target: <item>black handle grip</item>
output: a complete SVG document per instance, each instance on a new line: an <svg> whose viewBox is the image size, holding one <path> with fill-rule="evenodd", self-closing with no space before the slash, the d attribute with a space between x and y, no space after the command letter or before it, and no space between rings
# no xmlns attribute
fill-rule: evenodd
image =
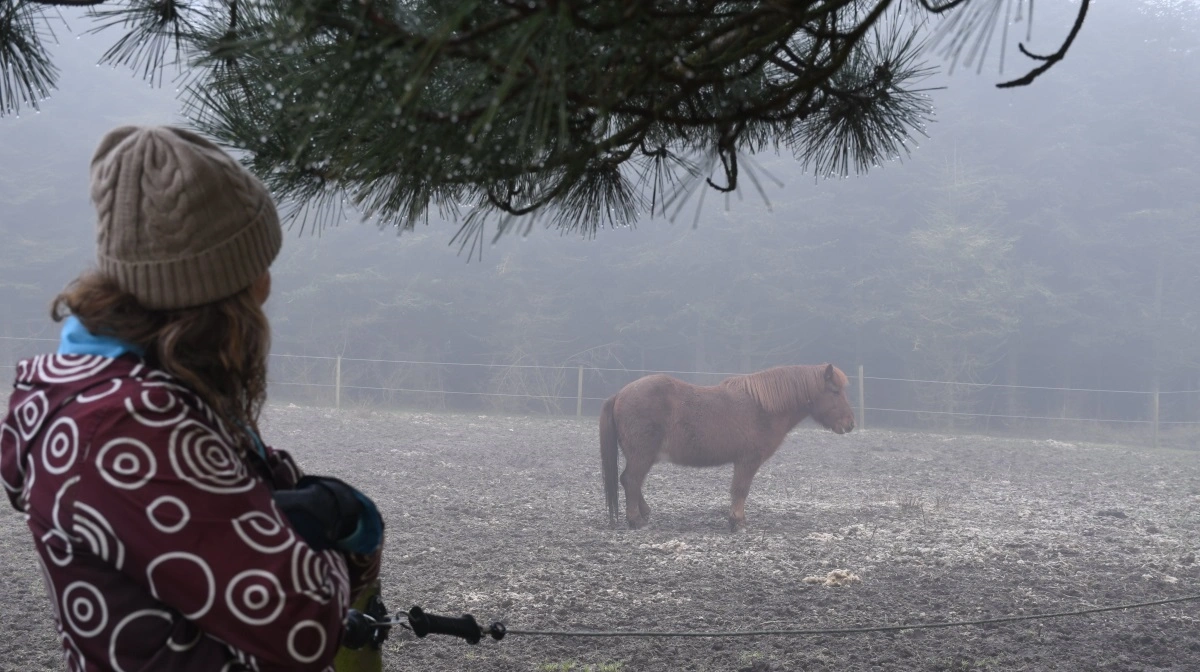
<svg viewBox="0 0 1200 672"><path fill-rule="evenodd" d="M427 614L419 606L413 606L408 613L408 619L414 633L419 637L423 638L429 634L444 634L461 638L471 644L477 644L482 637L483 633L481 628L471 614L464 614L460 617L449 617Z"/></svg>

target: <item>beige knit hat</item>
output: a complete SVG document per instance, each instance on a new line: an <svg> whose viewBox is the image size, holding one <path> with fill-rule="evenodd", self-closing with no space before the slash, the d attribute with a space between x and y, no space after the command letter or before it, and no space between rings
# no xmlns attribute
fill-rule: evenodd
<svg viewBox="0 0 1200 672"><path fill-rule="evenodd" d="M125 126L110 131L99 144L91 164L91 197L97 211L97 253L100 270L149 309L164 310L188 308L223 299L245 289L266 271L281 248L282 232L274 202L263 184L215 144L193 133L178 128Z"/></svg>

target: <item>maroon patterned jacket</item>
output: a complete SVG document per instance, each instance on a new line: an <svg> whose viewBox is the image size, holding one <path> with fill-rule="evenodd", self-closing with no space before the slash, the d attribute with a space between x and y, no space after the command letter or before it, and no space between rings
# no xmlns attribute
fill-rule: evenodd
<svg viewBox="0 0 1200 672"><path fill-rule="evenodd" d="M46 355L20 362L8 415L0 427L0 479L13 506L26 513L70 670L170 671L331 670L351 596L378 574L378 556L345 558L339 551L314 551L298 536L275 506L270 488L292 488L301 473L286 452L267 449L267 459L240 456L227 429L197 396L178 384L167 374L144 366L136 356Z"/></svg>

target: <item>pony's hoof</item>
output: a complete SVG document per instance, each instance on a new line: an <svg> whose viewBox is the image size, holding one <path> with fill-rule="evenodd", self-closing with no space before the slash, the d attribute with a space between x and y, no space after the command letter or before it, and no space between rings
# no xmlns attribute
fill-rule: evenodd
<svg viewBox="0 0 1200 672"><path fill-rule="evenodd" d="M640 529L646 525L647 521L643 519L639 518L628 518L627 521L629 529L634 530Z"/></svg>
<svg viewBox="0 0 1200 672"><path fill-rule="evenodd" d="M733 533L743 532L746 526L744 519L740 519L730 518L729 521L730 531Z"/></svg>

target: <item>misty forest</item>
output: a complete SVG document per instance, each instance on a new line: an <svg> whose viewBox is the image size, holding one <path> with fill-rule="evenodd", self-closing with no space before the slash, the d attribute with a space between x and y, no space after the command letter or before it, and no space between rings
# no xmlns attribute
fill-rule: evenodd
<svg viewBox="0 0 1200 672"><path fill-rule="evenodd" d="M757 623L762 609L798 627L869 625L902 613L908 623L1173 597L1200 581L1194 555L1200 483L1194 451L1200 444L1200 5L1186 0L1094 3L1067 57L1028 87L996 88L1027 69L1015 52L953 67L930 53L939 70L918 85L934 112L899 158L846 177L813 176L787 150L742 157L739 189L729 194L699 185L665 212L585 233L536 225L463 247L454 222L435 211L411 229L364 220L349 206L290 221L273 274L269 425L315 466L359 480L359 473L325 450L332 444L371 464L367 482L397 535L391 606L503 617L522 624L604 630L623 625L730 627L731 617ZM1199 640L1193 607L1020 629L909 633L887 640L820 639L809 649L787 640L700 645L515 639L465 655L462 644L393 638L389 669L639 670L643 669L842 670L1193 669ZM58 328L48 317L50 298L94 259L94 231L87 184L90 153L105 130L122 123L184 123L171 68L160 84L95 62L114 37L73 18L53 49L62 81L41 107L0 118L0 375L19 358L52 349ZM604 520L595 423L605 399L645 373L664 372L700 385L778 365L832 362L847 374L858 427L847 438L800 429L757 478L747 506L750 535L727 534L727 471L656 469L646 494L659 519L639 536L615 534ZM1075 19L1078 2L1038 3L1031 49L1053 51ZM32 669L59 664L48 612L24 596L38 616L36 647L15 647ZM838 592L832 570L844 566L862 583ZM493 535L494 548L475 548L472 535ZM490 569L483 555L518 567ZM790 589L767 577L795 576ZM618 582L617 566L637 568Z"/></svg>

